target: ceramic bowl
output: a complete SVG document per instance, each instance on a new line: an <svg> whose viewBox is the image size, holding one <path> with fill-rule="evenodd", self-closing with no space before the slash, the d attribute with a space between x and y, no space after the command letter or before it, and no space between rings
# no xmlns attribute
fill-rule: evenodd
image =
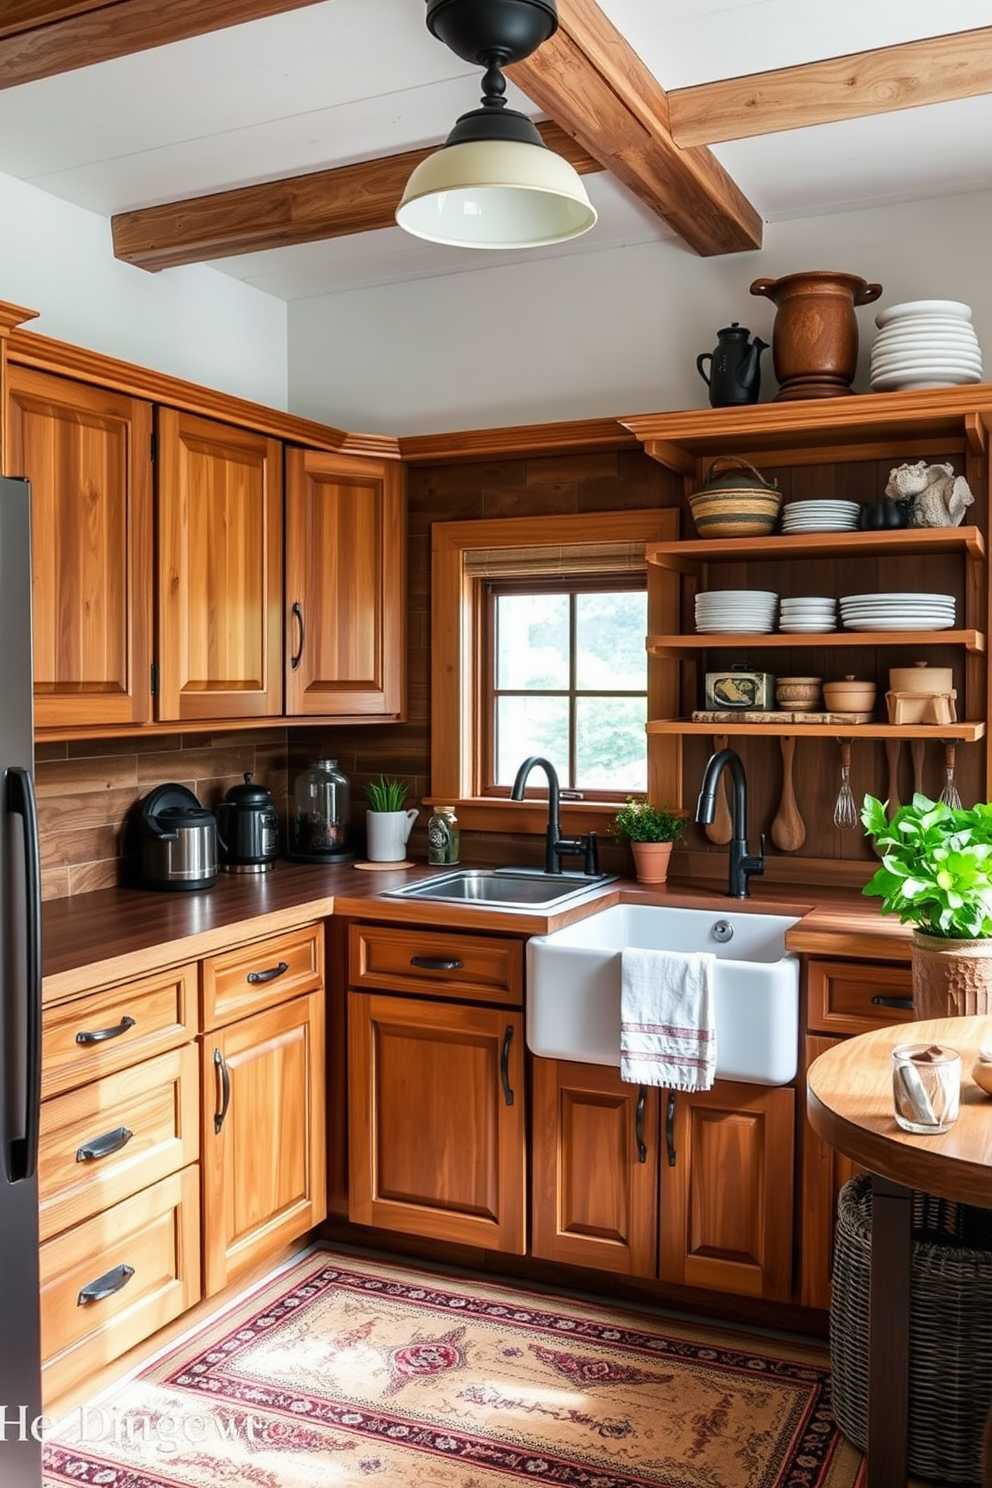
<svg viewBox="0 0 992 1488"><path fill-rule="evenodd" d="M821 679L813 677L781 677L776 680L775 694L776 701L780 708L789 711L813 711L819 706L821 693Z"/></svg>
<svg viewBox="0 0 992 1488"><path fill-rule="evenodd" d="M823 695L827 709L831 711L868 713L873 710L876 698L876 684L871 681L857 679L851 675L842 680L825 683L823 687Z"/></svg>

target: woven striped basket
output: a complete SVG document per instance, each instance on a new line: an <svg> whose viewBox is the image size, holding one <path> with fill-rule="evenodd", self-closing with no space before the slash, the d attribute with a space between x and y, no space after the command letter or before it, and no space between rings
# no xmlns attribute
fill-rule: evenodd
<svg viewBox="0 0 992 1488"><path fill-rule="evenodd" d="M910 1398L908 1460L911 1473L945 1482L976 1484L982 1481L981 1446L983 1426L992 1398L992 1211L944 1203L915 1195L910 1308ZM846 1183L839 1196L830 1323L833 1412L839 1427L854 1445L864 1451L867 1437L868 1335L871 1247L871 1180L863 1174Z"/></svg>
<svg viewBox="0 0 992 1488"><path fill-rule="evenodd" d="M782 503L782 495L775 482L767 482L754 466L740 457L728 456L715 459L709 468L705 485L688 497L695 525L701 538L769 535L774 529Z"/></svg>

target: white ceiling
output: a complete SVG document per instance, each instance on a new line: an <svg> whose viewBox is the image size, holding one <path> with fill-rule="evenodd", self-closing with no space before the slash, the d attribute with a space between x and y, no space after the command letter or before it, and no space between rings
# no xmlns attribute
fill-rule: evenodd
<svg viewBox="0 0 992 1488"><path fill-rule="evenodd" d="M427 145L443 139L456 116L478 102L478 71L460 62L425 30L422 0L327 0L320 4L0 92L0 171L103 215ZM839 212L864 205L992 188L992 98L984 97L713 146L714 152L762 216L769 221ZM598 0L666 90L992 24L991 0L808 0ZM284 300L297 299L379 283L454 273L529 256L452 250L421 242L393 229L220 260L214 266ZM588 252L671 237L668 229L612 178L602 173L584 178L601 218L590 234L540 255ZM510 102L539 118L537 111L511 87Z"/></svg>

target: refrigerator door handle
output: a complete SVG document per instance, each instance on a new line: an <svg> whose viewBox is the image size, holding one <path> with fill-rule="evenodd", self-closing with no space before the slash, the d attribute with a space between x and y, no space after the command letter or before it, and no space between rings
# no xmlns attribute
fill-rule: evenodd
<svg viewBox="0 0 992 1488"><path fill-rule="evenodd" d="M20 1133L13 1136L8 1143L8 1165L10 1182L20 1182L34 1177L37 1163L40 1116L41 1069L41 912L39 833L36 801L31 773L23 767L11 766L5 772L5 810L22 818L26 904L25 975L26 1005L24 1026L25 1030L25 1111Z"/></svg>

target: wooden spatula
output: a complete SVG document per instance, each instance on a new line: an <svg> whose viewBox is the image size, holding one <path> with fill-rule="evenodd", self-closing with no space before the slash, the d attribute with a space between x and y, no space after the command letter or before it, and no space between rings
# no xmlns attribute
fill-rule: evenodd
<svg viewBox="0 0 992 1488"><path fill-rule="evenodd" d="M793 765L796 740L792 737L784 736L780 738L783 767L782 792L778 811L771 825L771 836L774 843L781 851L793 852L798 850L805 841L806 829L796 801L793 782Z"/></svg>
<svg viewBox="0 0 992 1488"><path fill-rule="evenodd" d="M726 771L723 771L718 782L713 823L704 826L704 832L710 841L719 845L727 845L733 836L732 819L727 794ZM714 752L718 752L728 746L728 736L717 735L713 737Z"/></svg>

